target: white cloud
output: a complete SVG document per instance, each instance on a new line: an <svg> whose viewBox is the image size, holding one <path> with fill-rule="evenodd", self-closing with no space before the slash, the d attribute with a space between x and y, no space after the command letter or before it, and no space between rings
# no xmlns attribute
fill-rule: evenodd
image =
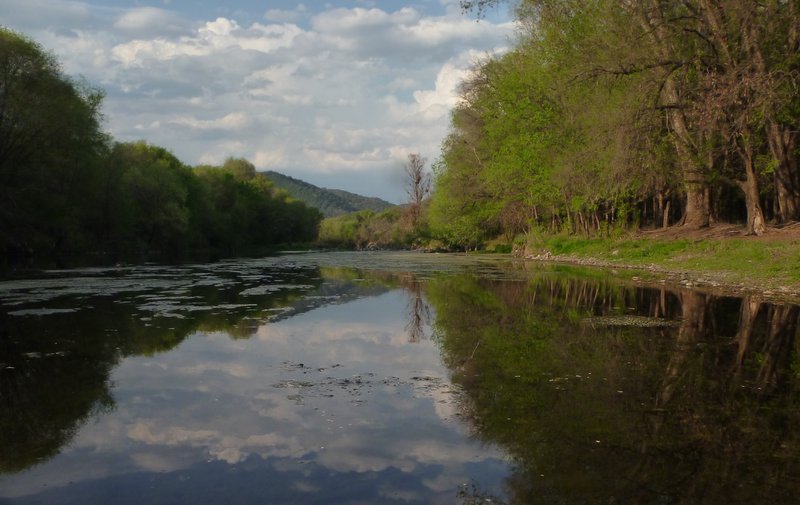
<svg viewBox="0 0 800 505"><path fill-rule="evenodd" d="M326 11L312 19L312 26L314 30L324 34L337 34L349 39L356 32L366 29L384 29L413 23L419 20L420 16L414 9L406 7L393 13L389 13L376 8L369 9L359 8L350 9L342 8L333 9Z"/></svg>
<svg viewBox="0 0 800 505"><path fill-rule="evenodd" d="M169 124L188 127L193 129L202 130L239 130L245 128L251 124L251 120L247 114L240 112L233 112L220 118L207 120L203 120L188 116L178 117L167 121Z"/></svg>
<svg viewBox="0 0 800 505"><path fill-rule="evenodd" d="M280 9L269 9L264 15L264 19L275 22L296 22L304 18L308 13L308 9L304 4L300 3L295 8L290 10Z"/></svg>
<svg viewBox="0 0 800 505"><path fill-rule="evenodd" d="M229 157L237 157L249 147L244 142L237 140L229 140L224 142L214 144L211 149L202 151L198 158L198 164L215 165L220 165Z"/></svg>
<svg viewBox="0 0 800 505"><path fill-rule="evenodd" d="M183 447L193 447L205 450L208 455L231 464L239 463L252 453L258 453L264 456L281 457L300 457L309 450L292 437L288 437L275 433L270 433L242 436L221 433L220 431L211 429L189 429L177 426L163 426L163 420L157 421L137 421L128 429L127 436L132 440L152 446ZM137 462L149 469L146 465L153 465L153 460L139 458Z"/></svg>
<svg viewBox="0 0 800 505"><path fill-rule="evenodd" d="M169 60L184 56L189 57L207 56L233 48L268 53L277 49L291 46L293 39L302 32L297 26L289 24L285 25L265 25L253 24L249 29L242 29L236 21L220 17L213 21L206 23L190 36L182 36L174 40L159 38L148 40L135 40L113 47L112 53L116 59L124 65L145 65L148 60Z"/></svg>
<svg viewBox="0 0 800 505"><path fill-rule="evenodd" d="M178 16L176 13L152 7L141 7L126 11L117 19L113 25L115 29L124 31L136 36L155 36L159 34L179 33L189 29L190 23Z"/></svg>
<svg viewBox="0 0 800 505"><path fill-rule="evenodd" d="M244 379L251 378L256 375L256 371L251 367L245 364L237 363L222 363L206 362L178 368L176 370L181 373L191 375L202 375L209 372L216 372L230 375L237 378Z"/></svg>
<svg viewBox="0 0 800 505"><path fill-rule="evenodd" d="M502 49L513 30L511 23L485 20L478 23L463 16L452 0L390 10L380 7L380 2L356 8L303 4L289 10L269 10L247 19L221 9L212 15L177 10L183 6L173 2L169 7L101 8L66 0L18 2L0 0L0 10L11 27L23 30L56 52L68 72L82 75L108 92L104 107L109 131L120 140L144 139L166 147L187 163L219 162L227 156L244 156L254 161L259 169L271 169L306 178L311 182L401 201L402 189L386 184L407 152L420 152L430 160L437 158L439 146L447 132L449 108L455 103L454 86L477 56Z"/></svg>
<svg viewBox="0 0 800 505"><path fill-rule="evenodd" d="M502 458L500 449L468 438L468 428L453 420L458 396L454 396L436 344L429 340L409 345L405 329L406 293L396 289L375 298L365 298L346 304L332 305L264 326L249 340L231 340L226 333L197 333L182 343L180 352L128 358L112 371L118 408L84 425L68 447L56 458L25 473L27 480L14 491L19 496L40 491L42 482L53 485L138 472L192 471L199 462L213 460L235 464L257 454L275 469L323 468L330 472L359 472L401 469L433 491L446 492L475 474L470 463ZM355 396L338 381L357 375L365 380ZM287 366L286 359L301 361L304 367ZM301 480L296 489L306 488Z"/></svg>
<svg viewBox="0 0 800 505"><path fill-rule="evenodd" d="M252 162L256 165L265 169L269 169L273 167L279 168L284 164L287 159L287 154L285 149L280 147L272 150L260 150L255 152Z"/></svg>
<svg viewBox="0 0 800 505"><path fill-rule="evenodd" d="M440 119L448 117L449 112L459 99L457 89L460 82L469 73L467 68L457 66L452 62L447 62L441 68L437 74L433 89L418 89L413 92L414 102L405 102L400 100L394 95L387 95L383 101L394 120L401 123L412 122L436 122L441 123Z"/></svg>

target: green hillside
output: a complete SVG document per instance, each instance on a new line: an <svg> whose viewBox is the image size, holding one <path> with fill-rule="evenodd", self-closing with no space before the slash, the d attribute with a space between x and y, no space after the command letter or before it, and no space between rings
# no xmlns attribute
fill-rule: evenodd
<svg viewBox="0 0 800 505"><path fill-rule="evenodd" d="M268 171L264 174L271 180L276 187L285 190L293 197L321 211L325 217L331 217L361 210L371 210L379 212L395 205L379 198L359 195L342 190L322 188L298 179L293 178L274 171Z"/></svg>

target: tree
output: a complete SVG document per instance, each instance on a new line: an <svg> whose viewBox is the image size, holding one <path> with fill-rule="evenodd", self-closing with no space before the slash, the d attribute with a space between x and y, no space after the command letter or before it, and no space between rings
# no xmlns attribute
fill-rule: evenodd
<svg viewBox="0 0 800 505"><path fill-rule="evenodd" d="M417 153L409 153L407 162L404 167L406 178L406 191L409 198L410 212L413 225L416 226L419 220L421 210L423 202L431 190L431 181L430 174L425 169L426 159Z"/></svg>
<svg viewBox="0 0 800 505"><path fill-rule="evenodd" d="M111 162L113 168L122 172L119 198L123 203L122 216L125 221L118 222L118 231L130 247L144 255L155 253L162 255L174 255L185 248L190 216L187 205L189 170L175 156L165 149L141 141L133 143L120 143L114 147Z"/></svg>
<svg viewBox="0 0 800 505"><path fill-rule="evenodd" d="M746 212L746 233L761 234L770 215L779 223L800 218L800 168L797 160L800 101L796 91L800 85L800 7L797 1L703 0L521 0L516 11L525 31L515 49L540 65L537 75L543 75L552 100L562 109L559 121L573 129L561 158L552 161L566 207L566 221L574 222L569 207L596 206L602 198L629 198L641 208L646 206L647 191L655 193L653 218L668 223L668 195L683 195L683 225L693 228L708 226L724 208L737 220ZM501 82L491 76L478 86L496 102L503 97ZM462 8L480 13L505 0L461 0ZM476 109L485 127L502 114L486 114ZM589 181L601 198L592 198L582 185ZM672 154L662 150L666 140L672 147ZM498 147L510 137L504 135Z"/></svg>
<svg viewBox="0 0 800 505"><path fill-rule="evenodd" d="M173 260L201 250L215 255L248 252L280 243L314 240L321 217L318 212L275 191L271 182L244 158L229 158L222 167L207 167L192 171L166 149L143 142L113 144L100 129L102 92L64 76L56 59L26 37L0 27L0 263L4 266L24 263L108 261L152 259Z"/></svg>
<svg viewBox="0 0 800 505"><path fill-rule="evenodd" d="M0 254L7 261L20 261L46 255L64 255L87 240L80 224L92 199L91 183L106 145L106 138L100 130L100 108L103 92L73 81L63 74L57 61L32 40L9 30L0 28Z"/></svg>
<svg viewBox="0 0 800 505"><path fill-rule="evenodd" d="M289 197L288 193L274 188L273 184L265 174L256 172L254 165L243 158L229 158L222 167L206 166L195 167L194 173L200 181L206 205L203 216L200 220L207 246L227 254L250 251L278 244L313 240L317 238L318 227L322 217L319 211Z"/></svg>
<svg viewBox="0 0 800 505"><path fill-rule="evenodd" d="M256 175L256 169L254 165L246 159L229 157L224 163L222 168L225 171L232 174L236 179L244 181L252 180Z"/></svg>

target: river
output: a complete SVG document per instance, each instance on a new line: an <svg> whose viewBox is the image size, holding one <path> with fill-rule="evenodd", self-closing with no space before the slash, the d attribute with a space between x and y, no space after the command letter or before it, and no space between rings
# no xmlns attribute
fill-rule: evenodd
<svg viewBox="0 0 800 505"><path fill-rule="evenodd" d="M797 306L662 285L644 286L617 272L520 262L507 257L374 252L370 253L300 253L179 266L152 265L51 271L0 283L0 504L428 504L527 503L795 504L800 493L800 371Z"/></svg>

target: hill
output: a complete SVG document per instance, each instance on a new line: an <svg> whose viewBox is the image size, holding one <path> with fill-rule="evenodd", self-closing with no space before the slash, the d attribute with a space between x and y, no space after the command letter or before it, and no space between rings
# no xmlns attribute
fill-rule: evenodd
<svg viewBox="0 0 800 505"><path fill-rule="evenodd" d="M321 211L325 217L331 217L361 210L371 210L379 212L395 205L379 198L363 196L342 190L322 188L301 180L273 171L268 171L264 174L272 181L276 188L283 189L293 197Z"/></svg>

